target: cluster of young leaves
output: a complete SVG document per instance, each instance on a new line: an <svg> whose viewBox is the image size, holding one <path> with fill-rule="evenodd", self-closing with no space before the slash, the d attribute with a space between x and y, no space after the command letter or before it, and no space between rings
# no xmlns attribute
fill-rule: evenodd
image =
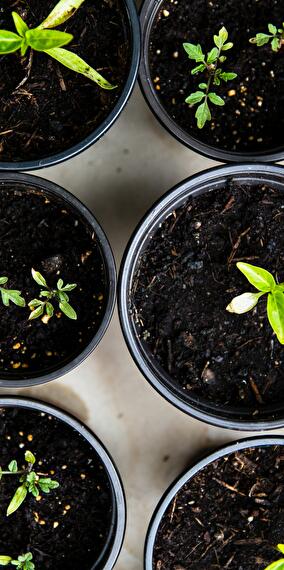
<svg viewBox="0 0 284 570"><path fill-rule="evenodd" d="M237 265L238 269L244 274L247 279L259 292L248 292L234 298L227 307L227 310L232 313L241 314L248 312L255 307L262 296L267 295L267 313L270 324L280 343L284 345L284 283L277 284L272 274L266 270L262 268L245 263L239 262Z"/></svg>
<svg viewBox="0 0 284 570"><path fill-rule="evenodd" d="M34 465L36 461L34 454L30 451L25 451L25 459L27 466L19 470L18 467L17 461L13 460L9 463L7 471L3 471L0 466L0 481L4 475L5 476L12 475L19 476L19 481L21 484L16 490L7 508L7 516L9 516L19 509L29 493L30 493L36 498L42 490L43 493L50 493L50 491L59 487L59 483L56 481L48 477L41 477L34 469Z"/></svg>
<svg viewBox="0 0 284 570"><path fill-rule="evenodd" d="M214 41L215 47L212 48L210 52L205 55L200 44L183 43L183 46L189 58L199 64L191 70L191 74L195 75L206 72L206 82L205 80L199 84L199 90L189 95L186 99L186 103L192 106L198 104L195 116L197 120L197 124L198 128L202 129L206 123L211 120L211 112L209 103L218 106L222 106L226 103L223 98L219 96L216 92L211 90L212 84L218 87L222 82L227 82L236 78L238 74L231 72L227 72L222 69L223 64L227 58L223 53L233 48L233 43L228 41L228 33L225 27L222 27L218 35L214 35Z"/></svg>
<svg viewBox="0 0 284 570"><path fill-rule="evenodd" d="M30 29L24 20L16 12L12 12L12 15L17 33L6 30L0 30L0 54L10 54L19 51L23 57L29 49L45 53L53 58L66 67L77 73L82 74L99 85L102 89L111 90L117 87L111 84L100 74L75 53L62 48L71 42L73 38L71 34L52 29L58 26L65 23L77 10L81 6L85 0L60 0L59 2L48 16L38 27Z"/></svg>
<svg viewBox="0 0 284 570"><path fill-rule="evenodd" d="M74 284L68 284L64 285L63 280L59 279L57 283L57 288L53 289L48 286L46 281L42 274L32 268L32 275L37 284L43 288L39 295L40 299L36 298L29 302L29 306L32 312L29 317L30 320L35 319L45 314L52 318L54 311L54 306L52 302L53 300L57 302L61 311L69 318L73 320L77 320L77 315L75 310L69 303L69 297L67 293L75 289L78 285Z"/></svg>
<svg viewBox="0 0 284 570"><path fill-rule="evenodd" d="M282 558L275 562L274 562L267 567L266 568L265 570L284 570L284 558ZM278 544L277 547L278 551L284 554L284 544Z"/></svg>
<svg viewBox="0 0 284 570"><path fill-rule="evenodd" d="M16 567L16 570L35 570L35 565L32 561L33 557L32 553L28 552L28 553L21 555L18 556L17 560L12 559L12 557L3 555L0 555L0 566L7 566L11 565Z"/></svg>
<svg viewBox="0 0 284 570"><path fill-rule="evenodd" d="M8 277L2 276L4 277L0 277L0 288L1 298L4 305L5 306L9 306L10 302L14 303L16 305L21 307L25 307L26 303L24 298L22 297L21 296L21 291L8 289L7 287L3 287L3 285L6 285L8 281Z"/></svg>
<svg viewBox="0 0 284 570"><path fill-rule="evenodd" d="M259 48L260 47L267 44L271 42L271 47L274 52L278 52L284 44L284 22L281 29L272 24L268 24L268 28L269 34L263 33L257 33L256 36L250 39L250 43L256 44Z"/></svg>

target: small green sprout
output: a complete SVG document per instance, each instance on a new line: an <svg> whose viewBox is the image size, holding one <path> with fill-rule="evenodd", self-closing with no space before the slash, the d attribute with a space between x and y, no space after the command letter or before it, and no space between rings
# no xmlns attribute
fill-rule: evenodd
<svg viewBox="0 0 284 570"><path fill-rule="evenodd" d="M12 559L10 556L0 555L0 566L5 566L12 565L16 567L16 570L35 570L35 564L31 561L33 560L33 556L29 551L28 553L18 556L17 560Z"/></svg>
<svg viewBox="0 0 284 570"><path fill-rule="evenodd" d="M267 570L284 570L284 558L282 558L275 562L274 562L264 569ZM284 544L278 544L277 547L278 551L280 551L283 555L284 553Z"/></svg>
<svg viewBox="0 0 284 570"><path fill-rule="evenodd" d="M263 295L267 295L267 313L270 324L280 343L284 345L284 283L277 284L271 273L262 268L245 263L239 262L237 265L238 269L245 275L248 280L259 292L257 293L253 292L243 293L242 295L235 297L227 307L227 310L232 313L241 314L245 313L253 309L257 304L259 300Z"/></svg>
<svg viewBox="0 0 284 570"><path fill-rule="evenodd" d="M53 10L41 24L35 28L30 29L18 13L12 11L12 15L17 33L5 30L0 30L0 54L4 55L13 53L20 50L22 56L25 56L28 49L45 53L66 67L77 73L82 74L99 85L102 89L111 90L117 87L111 84L100 74L75 53L62 48L71 42L73 38L71 34L56 30L50 29L65 23L75 13L85 0L60 0ZM32 61L30 58L30 69Z"/></svg>
<svg viewBox="0 0 284 570"><path fill-rule="evenodd" d="M26 303L24 298L22 297L21 296L21 291L17 290L11 290L1 286L7 284L8 280L8 278L3 276L4 277L0 277L0 290L2 301L4 305L5 306L9 306L10 302L10 301L16 305L21 307L25 307Z"/></svg>
<svg viewBox="0 0 284 570"><path fill-rule="evenodd" d="M13 460L9 463L7 471L3 471L0 466L0 481L4 475L5 476L13 475L14 476L19 476L19 481L21 484L17 489L9 504L7 511L7 516L9 516L19 509L19 508L26 498L29 492L36 498L39 494L39 489L44 493L50 493L50 491L59 487L59 483L48 477L43 476L43 474L34 471L34 466L36 459L31 451L25 451L25 459L27 466L19 470L18 467L17 461Z"/></svg>
<svg viewBox="0 0 284 570"><path fill-rule="evenodd" d="M50 318L54 315L54 307L51 301L54 300L59 303L59 309L69 318L73 320L77 319L76 311L73 308L69 303L69 297L67 293L73 290L77 287L77 284L67 284L64 286L63 280L59 279L57 283L57 289L53 289L48 286L44 277L39 272L32 269L32 275L37 284L44 288L40 291L39 297L44 298L44 300L38 299L34 299L28 304L32 312L29 317L29 320L35 319L45 314Z"/></svg>
<svg viewBox="0 0 284 570"><path fill-rule="evenodd" d="M223 71L222 65L227 59L223 52L233 48L233 42L227 42L228 38L228 32L223 26L218 35L214 35L214 41L215 45L206 56L203 52L200 44L184 43L183 46L189 58L195 61L198 65L191 70L191 74L195 75L206 71L207 80L199 84L199 90L191 94L186 98L185 102L191 106L201 103L197 108L195 116L197 120L197 125L200 130L205 126L206 122L211 120L212 116L210 111L209 102L217 106L222 106L226 103L218 94L211 90L211 85L220 86L221 81L228 82L238 77L236 73Z"/></svg>
<svg viewBox="0 0 284 570"><path fill-rule="evenodd" d="M270 41L273 52L278 52L284 44L284 22L281 29L272 24L268 24L268 28L269 34L263 33L257 33L256 36L250 39L250 43L255 44L259 47L268 44Z"/></svg>

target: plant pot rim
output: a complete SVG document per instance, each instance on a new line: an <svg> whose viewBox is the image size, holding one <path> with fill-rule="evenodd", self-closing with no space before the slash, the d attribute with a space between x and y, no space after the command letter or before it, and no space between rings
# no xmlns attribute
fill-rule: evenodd
<svg viewBox="0 0 284 570"><path fill-rule="evenodd" d="M175 186L165 194L153 205L142 219L134 231L126 248L120 268L118 290L118 305L120 322L123 334L130 353L136 364L146 379L163 397L180 410L199 420L219 427L247 431L254 431L276 429L284 426L284 405L277 417L278 408L271 406L270 413L274 419L257 419L257 415L253 418L249 409L227 408L199 398L191 399L190 403L185 399L184 391L171 381L170 377L157 363L149 351L142 347L140 343L128 309L129 303L129 294L138 259L148 241L149 237L170 212L176 207L185 202L189 197L219 186L225 182L228 176L250 181L254 177L256 183L269 179L276 185L276 180L284 187L284 167L279 165L246 163L237 165L225 165L212 168L191 176ZM242 412L242 419L238 418Z"/></svg>
<svg viewBox="0 0 284 570"><path fill-rule="evenodd" d="M106 331L111 321L116 301L116 268L114 258L110 244L100 224L90 210L75 196L57 184L45 179L29 174L10 172L0 172L0 191L6 183L17 183L41 189L43 193L46 192L65 201L72 210L77 210L82 218L95 233L99 240L101 254L104 261L108 288L107 292L108 297L104 314L100 325L97 331L91 340L79 354L65 363L50 371L34 373L29 373L21 374L18 380L3 378L0 370L0 388L15 388L28 387L43 384L49 382L66 374L78 366L90 355L100 342Z"/></svg>
<svg viewBox="0 0 284 570"><path fill-rule="evenodd" d="M215 451L194 464L191 468L187 470L173 482L163 495L158 504L151 519L146 538L144 553L144 570L152 570L153 566L153 553L157 532L162 519L165 512L172 500L185 484L199 472L211 463L227 455L246 449L253 447L261 447L275 445L284 445L284 436L278 435L273 436L261 436L242 439L229 444L224 445L220 447Z"/></svg>
<svg viewBox="0 0 284 570"><path fill-rule="evenodd" d="M58 153L39 159L15 162L0 161L0 171L30 171L45 168L59 164L76 156L87 149L95 143L107 132L117 119L126 105L135 85L139 66L140 54L140 27L139 20L134 0L124 0L129 26L131 54L131 58L128 75L122 92L114 107L102 122L93 132L78 143Z"/></svg>
<svg viewBox="0 0 284 570"><path fill-rule="evenodd" d="M14 396L0 396L0 407L16 407L39 411L53 416L68 425L80 434L93 448L98 455L104 466L108 475L111 488L114 514L111 529L113 532L113 542L108 554L103 567L103 570L112 570L121 550L124 538L126 525L126 503L124 490L120 476L116 466L110 454L100 440L82 421L75 418L74 416L58 407L36 399ZM98 561L89 570L98 570Z"/></svg>
<svg viewBox="0 0 284 570"><path fill-rule="evenodd" d="M284 156L284 146L265 151L253 152L244 152L228 151L205 143L192 136L175 122L167 112L160 101L152 83L150 69L148 54L148 49L152 27L157 13L161 5L164 0L144 0L140 12L141 36L141 41L142 45L141 50L141 58L139 70L139 84L145 99L154 114L160 123L175 139L194 151L206 157L223 162L277 162L283 160Z"/></svg>

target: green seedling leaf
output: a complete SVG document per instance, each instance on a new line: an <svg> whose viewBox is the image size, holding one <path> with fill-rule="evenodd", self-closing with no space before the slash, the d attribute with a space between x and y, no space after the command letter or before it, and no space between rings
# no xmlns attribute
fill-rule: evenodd
<svg viewBox="0 0 284 570"><path fill-rule="evenodd" d="M274 562L267 567L266 568L265 570L284 570L284 559L277 560L279 561Z"/></svg>
<svg viewBox="0 0 284 570"><path fill-rule="evenodd" d="M214 63L218 58L219 54L219 52L218 48L215 47L208 53L207 58L207 63L210 64Z"/></svg>
<svg viewBox="0 0 284 570"><path fill-rule="evenodd" d="M66 284L64 287L62 279L60 279L57 284L57 286L58 290L63 291L70 291L74 290L77 286L77 284Z"/></svg>
<svg viewBox="0 0 284 570"><path fill-rule="evenodd" d="M69 44L73 38L72 35L64 32L53 30L49 30L31 29L26 32L25 37L26 42L28 46L35 50L42 52L54 48L58 48L65 45Z"/></svg>
<svg viewBox="0 0 284 570"><path fill-rule="evenodd" d="M12 560L12 559L10 556L6 556L0 555L0 566L6 566L10 564Z"/></svg>
<svg viewBox="0 0 284 570"><path fill-rule="evenodd" d="M54 49L45 50L45 54L46 53L66 67L77 73L81 74L97 84L102 88L108 90L114 90L117 86L111 84L100 74L86 63L84 60L74 53L62 48L52 48Z"/></svg>
<svg viewBox="0 0 284 570"><path fill-rule="evenodd" d="M226 82L233 80L237 77L237 74L232 72L223 72L219 74L220 79L221 79Z"/></svg>
<svg viewBox="0 0 284 570"><path fill-rule="evenodd" d="M271 43L272 49L274 52L278 52L281 46L281 42L279 38L275 37L275 39L274 37Z"/></svg>
<svg viewBox="0 0 284 570"><path fill-rule="evenodd" d="M8 470L13 473L17 473L18 469L17 461L16 460L12 460L9 464L8 466Z"/></svg>
<svg viewBox="0 0 284 570"><path fill-rule="evenodd" d="M199 73L205 70L206 69L206 65L202 64L197 66L191 70L191 74L194 75Z"/></svg>
<svg viewBox="0 0 284 570"><path fill-rule="evenodd" d="M8 278L6 277L0 277L0 285L6 284L8 282Z"/></svg>
<svg viewBox="0 0 284 570"><path fill-rule="evenodd" d="M259 298L265 293L250 293L248 292L234 298L231 302L226 309L229 312L239 314L243 314L253 309L257 305Z"/></svg>
<svg viewBox="0 0 284 570"><path fill-rule="evenodd" d="M4 30L0 30L0 54L7 54L15 52L19 49L20 49L22 42L22 38L15 33L8 31Z"/></svg>
<svg viewBox="0 0 284 570"><path fill-rule="evenodd" d="M237 265L238 269L245 275L248 280L254 287L260 291L267 292L273 290L276 284L274 277L266 270L262 268L248 264L240 261Z"/></svg>
<svg viewBox="0 0 284 570"><path fill-rule="evenodd" d="M27 450L25 453L25 461L32 465L36 462L36 459L34 455L31 451Z"/></svg>
<svg viewBox="0 0 284 570"><path fill-rule="evenodd" d="M32 270L32 276L34 280L35 280L38 285L45 287L47 287L47 284L45 278L37 271L33 269Z"/></svg>
<svg viewBox="0 0 284 570"><path fill-rule="evenodd" d="M220 49L222 49L223 45L224 45L228 38L228 32L225 27L222 27L218 35L214 35L214 42L216 46Z"/></svg>
<svg viewBox="0 0 284 570"><path fill-rule="evenodd" d="M207 84L205 83L200 83L199 86L199 88L204 90L207 89Z"/></svg>
<svg viewBox="0 0 284 570"><path fill-rule="evenodd" d="M39 27L40 29L45 28L54 28L64 23L75 14L79 7L83 4L84 0L60 0L45 20L41 23Z"/></svg>
<svg viewBox="0 0 284 570"><path fill-rule="evenodd" d="M44 302L43 304L31 312L29 316L29 320L32 320L38 318L43 315L44 311Z"/></svg>
<svg viewBox="0 0 284 570"><path fill-rule="evenodd" d="M284 294L280 291L276 291L268 294L267 309L268 318L271 326L275 333L280 343L284 345Z"/></svg>
<svg viewBox="0 0 284 570"><path fill-rule="evenodd" d="M197 91L197 92L191 94L185 101L186 103L190 105L194 105L198 103L204 99L205 95L205 93L201 91Z"/></svg>
<svg viewBox="0 0 284 570"><path fill-rule="evenodd" d="M211 120L211 113L208 105L207 100L202 103L202 104L198 106L195 116L197 119L197 125L199 129L203 128L206 122Z"/></svg>
<svg viewBox="0 0 284 570"><path fill-rule="evenodd" d="M205 58L205 56L202 51L201 45L199 44L195 45L195 44L188 43L184 43L183 46L189 58L194 60L197 62L204 62Z"/></svg>
<svg viewBox="0 0 284 570"><path fill-rule="evenodd" d="M283 554L284 554L284 544L281 544L281 543L277 545L277 549Z"/></svg>
<svg viewBox="0 0 284 570"><path fill-rule="evenodd" d="M267 34L262 33L258 33L257 35L256 33L256 37L250 39L250 43L256 44L259 48L260 47L266 44L270 41L271 38L272 37Z"/></svg>
<svg viewBox="0 0 284 570"><path fill-rule="evenodd" d="M23 484L17 489L8 507L7 512L7 516L9 516L19 509L19 508L25 499L27 495L28 490L25 484Z"/></svg>
<svg viewBox="0 0 284 570"><path fill-rule="evenodd" d="M19 35L23 38L28 30L29 29L27 25L24 21L20 16L20 15L15 12L12 12L13 22L14 20L15 27Z"/></svg>
<svg viewBox="0 0 284 570"><path fill-rule="evenodd" d="M229 42L225 44L222 47L222 51L226 51L232 49L233 47L233 43L231 42Z"/></svg>
<svg viewBox="0 0 284 570"><path fill-rule="evenodd" d="M48 316L52 317L54 313L54 309L53 305L49 302L47 302L45 308L46 306L46 312Z"/></svg>
<svg viewBox="0 0 284 570"><path fill-rule="evenodd" d="M277 34L277 27L272 24L268 24L268 29L270 33L270 34L274 35Z"/></svg>
<svg viewBox="0 0 284 570"><path fill-rule="evenodd" d="M60 310L69 318L73 320L77 320L77 314L76 312L71 306L68 302L64 301L65 302L60 302L59 305Z"/></svg>
<svg viewBox="0 0 284 570"><path fill-rule="evenodd" d="M225 105L225 101L219 96L215 93L212 92L208 94L208 96L209 100L214 104L218 106L222 106Z"/></svg>

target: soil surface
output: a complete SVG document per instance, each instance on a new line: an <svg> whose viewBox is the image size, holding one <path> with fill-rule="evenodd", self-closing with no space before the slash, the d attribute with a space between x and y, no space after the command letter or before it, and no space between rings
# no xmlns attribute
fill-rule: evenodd
<svg viewBox="0 0 284 570"><path fill-rule="evenodd" d="M167 217L157 232L147 243L147 248L139 259L130 296L130 308L142 342L168 374L170 379L183 390L186 398L192 396L230 407L249 408L254 412L284 399L283 367L284 363L283 347L276 338L268 322L265 297L251 312L241 315L235 315L226 311L227 306L235 296L254 289L236 266L236 261L243 261L268 269L280 282L284 282L284 236L282 228L284 217L284 206L283 193L267 186L248 187L229 180L226 187L189 200L180 208Z"/></svg>
<svg viewBox="0 0 284 570"><path fill-rule="evenodd" d="M0 436L1 444L0 465L4 471L12 459L17 459L19 468L25 464L24 455L26 450L32 451L36 458L35 471L45 474L60 483L59 487L48 494L40 493L41 500L36 500L30 493L20 508L8 518L5 515L7 507L18 485L18 476L3 476L0 485L1 496L0 539L0 553L17 558L19 554L32 551L36 569L55 570L89 570L98 559L107 541L112 517L112 495L108 476L98 456L89 443L73 429L54 417L38 412L8 408L0 410Z"/></svg>
<svg viewBox="0 0 284 570"><path fill-rule="evenodd" d="M80 353L92 339L100 326L104 315L107 295L107 288L104 264L98 241L91 228L60 199L51 198L32 188L23 190L23 186L13 184L13 187L6 186L0 193L0 207L1 217L0 244L1 276L6 276L10 279L4 287L20 290L27 303L38 296L42 288L33 280L31 273L32 267L43 274L49 286L55 288L59 277L66 283L76 283L78 287L69 293L69 302L77 312L78 320L71 320L60 312L58 305L54 302L55 314L46 324L40 318L29 321L30 310L28 306L20 308L11 303L7 308L0 302L0 376L15 379L20 375L29 375L57 367Z"/></svg>
<svg viewBox="0 0 284 570"><path fill-rule="evenodd" d="M108 92L86 78L69 70L45 54L37 52L33 53L33 62L29 79L22 87L17 88L27 74L29 55L23 59L18 53L0 56L1 75L0 80L0 161L18 161L44 158L67 149L78 143L93 132L106 118L115 105L120 96L128 74L130 62L130 44L127 17L123 0L100 0L95 3L91 0L86 0L74 16L58 29L73 34L74 40L65 48L75 52L118 88ZM17 0L13 2L5 0L1 3L0 20L0 29L15 30L11 14L12 10L17 11L30 27L36 27L50 12L56 4L56 0L46 0L42 2L38 0Z"/></svg>
<svg viewBox="0 0 284 570"><path fill-rule="evenodd" d="M279 27L283 21L284 0L229 0L225 2L217 0L180 0L176 2L165 0L162 4L152 30L149 59L152 79L158 96L167 112L179 126L191 135L205 143L230 151L251 152L271 150L283 145L284 116L282 111L284 102L284 47L277 53L273 52L270 46L258 47L249 43L249 39L253 37L259 32L267 32L267 23L272 23ZM210 51L213 46L213 34L217 33L224 24L229 33L229 40L234 42L234 48L226 52L227 60L223 65L224 71L232 71L238 74L237 79L214 89L225 101L225 107L211 106L213 120L201 130L196 127L195 108L190 108L185 102L186 97L198 90L199 83L206 79L206 74L191 75L195 62L189 59L183 48L183 42L200 43L205 51Z"/></svg>
<svg viewBox="0 0 284 570"><path fill-rule="evenodd" d="M268 564L281 558L281 554L275 550L275 546L283 541L284 531L284 496L283 473L284 449L281 445L267 448L252 448L232 454L210 464L183 486L170 505L160 524L155 543L153 566L153 570L245 570L264 570Z"/></svg>

